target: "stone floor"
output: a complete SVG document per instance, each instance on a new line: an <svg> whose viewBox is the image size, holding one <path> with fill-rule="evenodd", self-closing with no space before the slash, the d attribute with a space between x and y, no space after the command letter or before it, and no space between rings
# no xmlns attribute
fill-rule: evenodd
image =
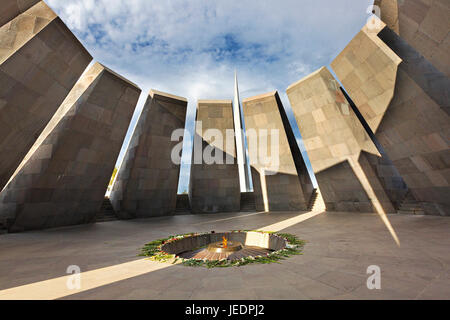
<svg viewBox="0 0 450 320"><path fill-rule="evenodd" d="M57 298L66 299L450 299L450 219L445 217L392 215L388 217L400 240L401 246L397 246L380 218L375 214L323 213L287 227L281 231L292 233L307 241L303 255L292 257L279 264L261 265L251 265L242 267L209 269L160 264L134 276L131 263L149 266L157 263L137 257L138 250L146 242L172 234L202 231L226 231L236 229L258 229L284 221L295 221L303 213L282 212L278 213L244 213L178 216L140 220L116 221L42 231L0 235L0 299L17 298L27 298L31 287L41 299ZM91 285L84 289L78 291L52 295L57 289L51 279L65 279L68 265L78 265L87 276L91 271ZM381 290L369 290L366 285L367 277L366 270L369 265L378 265L381 269ZM105 267L115 267L114 272L104 271L108 275L101 276L95 271Z"/></svg>

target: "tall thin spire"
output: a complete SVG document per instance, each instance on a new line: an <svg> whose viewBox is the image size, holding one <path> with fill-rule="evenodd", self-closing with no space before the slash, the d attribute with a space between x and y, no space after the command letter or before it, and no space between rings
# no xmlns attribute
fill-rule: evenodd
<svg viewBox="0 0 450 320"><path fill-rule="evenodd" d="M235 69L235 82L233 108L233 114L234 122L236 137L236 141L237 157L239 173L240 180L240 184L241 192L246 192L250 190L250 186L248 168L246 158L246 150L245 143L243 113L239 97L239 93L237 76L237 72Z"/></svg>

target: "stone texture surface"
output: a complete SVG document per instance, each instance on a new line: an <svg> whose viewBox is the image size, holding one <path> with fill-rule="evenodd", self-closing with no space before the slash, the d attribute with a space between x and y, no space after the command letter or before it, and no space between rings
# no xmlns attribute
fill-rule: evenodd
<svg viewBox="0 0 450 320"><path fill-rule="evenodd" d="M9 228L11 232L92 222L100 208L130 121L141 90L97 62L77 83L26 156L8 184L0 195L0 218L9 220Z"/></svg>
<svg viewBox="0 0 450 320"><path fill-rule="evenodd" d="M250 265L237 268L194 268L148 261L136 256L137 250L150 241L176 234L216 230L257 229L298 216L299 212L272 212L252 215L235 213L165 217L125 221L116 221L52 230L0 235L0 299L4 298L4 289L15 288L16 294L22 297L30 297L31 290L23 285L36 283L35 293L42 299L47 298L48 288L59 289L58 285L66 287L66 280L56 283L46 282L39 285L39 281L50 280L65 276L69 265L78 265L83 273L98 270L97 282L107 278L106 284L75 294L69 289L60 299L210 299L418 299L447 299L450 295L450 239L448 235L450 221L447 217L387 215L401 240L401 247L397 246L377 214L336 213L319 215L280 231L297 235L301 239L307 240L303 255L293 256L278 264ZM381 290L369 290L366 285L369 276L366 272L369 265L378 265L381 269ZM137 269L138 261L149 267L141 275L122 278ZM88 285L88 274L82 274L82 288ZM106 272L100 268L115 267L117 272Z"/></svg>
<svg viewBox="0 0 450 320"><path fill-rule="evenodd" d="M356 36L331 64L336 74L365 119L413 194L423 207L427 214L450 215L449 180L449 131L450 127L449 116L449 78L438 70L434 66L390 29L383 27L376 32L371 32L365 28Z"/></svg>
<svg viewBox="0 0 450 320"><path fill-rule="evenodd" d="M381 10L381 19L394 31L404 39L439 70L450 77L450 2L447 0L408 0L404 1L392 0L375 0L374 4L380 6Z"/></svg>
<svg viewBox="0 0 450 320"><path fill-rule="evenodd" d="M395 86L398 66L402 60L384 43L379 39L378 34L384 26L376 30L369 30L366 25L350 42L338 56L332 61L331 66L337 76L363 116L373 132L376 132L393 97Z"/></svg>
<svg viewBox="0 0 450 320"><path fill-rule="evenodd" d="M2 189L27 152L39 136L43 129L93 58L52 10L47 7L44 2L40 2L0 28L0 189Z"/></svg>
<svg viewBox="0 0 450 320"><path fill-rule="evenodd" d="M234 129L232 109L232 104L231 100L199 100L198 104L196 120L202 124L200 129L197 122L194 140L194 148L193 161L191 167L190 193L191 209L193 213L198 213L239 211L240 207L240 190L238 166L236 156L236 147L234 137ZM207 154L215 155L217 151L222 153L222 164L204 162L205 158L200 156L206 151ZM216 129L223 136L223 142L207 136L209 129ZM227 129L233 131L233 135L227 139Z"/></svg>
<svg viewBox="0 0 450 320"><path fill-rule="evenodd" d="M386 212L392 213L396 211L383 182L378 176L381 171L387 181L395 180L396 176L390 177L393 173L388 170L376 170L377 163L383 164L382 156L354 112L341 91L338 83L325 66L293 84L286 90L315 174L327 209L329 211ZM375 169L371 162L375 162Z"/></svg>
<svg viewBox="0 0 450 320"><path fill-rule="evenodd" d="M41 0L2 0L0 14L0 27L12 20L20 14L24 12L37 3Z"/></svg>
<svg viewBox="0 0 450 320"><path fill-rule="evenodd" d="M171 156L173 148L180 142L171 140L172 133L179 128L184 130L187 106L187 99L160 92L155 90L151 90L131 140L126 154L110 196L113 206L119 217L123 218L146 217L173 214L176 208L177 192L180 169L180 165L173 163Z"/></svg>
<svg viewBox="0 0 450 320"><path fill-rule="evenodd" d="M374 6L378 6L380 10L380 13L375 12L376 16L380 15L379 17L386 25L397 33L399 33L399 19L398 4L398 0L374 0Z"/></svg>
<svg viewBox="0 0 450 320"><path fill-rule="evenodd" d="M216 232L214 233L209 233L195 236L186 237L182 239L164 244L161 248L161 250L168 253L177 255L183 252L194 250L212 243L223 241L224 236L228 241L241 243L242 245L269 249L275 251L280 250L286 247L286 240L279 236L266 233L254 232Z"/></svg>
<svg viewBox="0 0 450 320"><path fill-rule="evenodd" d="M298 146L277 92L269 93L249 98L243 100L243 106L249 153L249 159L251 166L255 200L257 210L277 211L290 210L305 210L313 191L313 187ZM264 163L266 155L259 151L266 147L268 157L278 157L279 164L277 169L272 169L270 163L268 166ZM272 129L278 130L279 135L278 146L279 154L271 154L271 143L275 136L270 134ZM249 136L249 131L253 131L257 137ZM260 130L267 130L266 132Z"/></svg>

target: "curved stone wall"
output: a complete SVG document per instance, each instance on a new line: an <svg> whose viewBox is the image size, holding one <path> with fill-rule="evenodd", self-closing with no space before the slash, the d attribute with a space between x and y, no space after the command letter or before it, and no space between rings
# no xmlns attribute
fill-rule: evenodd
<svg viewBox="0 0 450 320"><path fill-rule="evenodd" d="M275 251L281 250L286 247L286 240L278 236L266 233L256 232L233 232L229 233L213 233L188 237L165 244L161 248L162 251L172 254L180 254L180 253L196 249L214 242L221 242L224 236L230 241L239 242L247 246L255 246Z"/></svg>

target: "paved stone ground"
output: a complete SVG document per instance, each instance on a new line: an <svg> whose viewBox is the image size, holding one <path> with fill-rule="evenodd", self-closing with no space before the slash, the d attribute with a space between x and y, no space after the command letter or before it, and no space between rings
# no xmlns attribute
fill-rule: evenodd
<svg viewBox="0 0 450 320"><path fill-rule="evenodd" d="M401 241L401 248L397 246L379 217L375 214L339 213L324 213L282 230L297 235L308 242L303 255L292 257L279 264L245 266L237 268L211 269L187 267L174 265L125 280L118 281L76 294L63 297L63 299L431 299L450 299L450 219L445 217L392 215L388 216ZM282 212L253 214L240 213L167 217L142 220L117 221L34 232L0 235L0 291L10 288L67 275L67 265L78 264L83 272L140 259L136 255L140 247L146 242L172 234L199 231L226 231L234 229L252 229L261 228L297 216L301 213ZM366 286L367 275L366 270L369 265L378 265L381 269L381 290L368 290Z"/></svg>

